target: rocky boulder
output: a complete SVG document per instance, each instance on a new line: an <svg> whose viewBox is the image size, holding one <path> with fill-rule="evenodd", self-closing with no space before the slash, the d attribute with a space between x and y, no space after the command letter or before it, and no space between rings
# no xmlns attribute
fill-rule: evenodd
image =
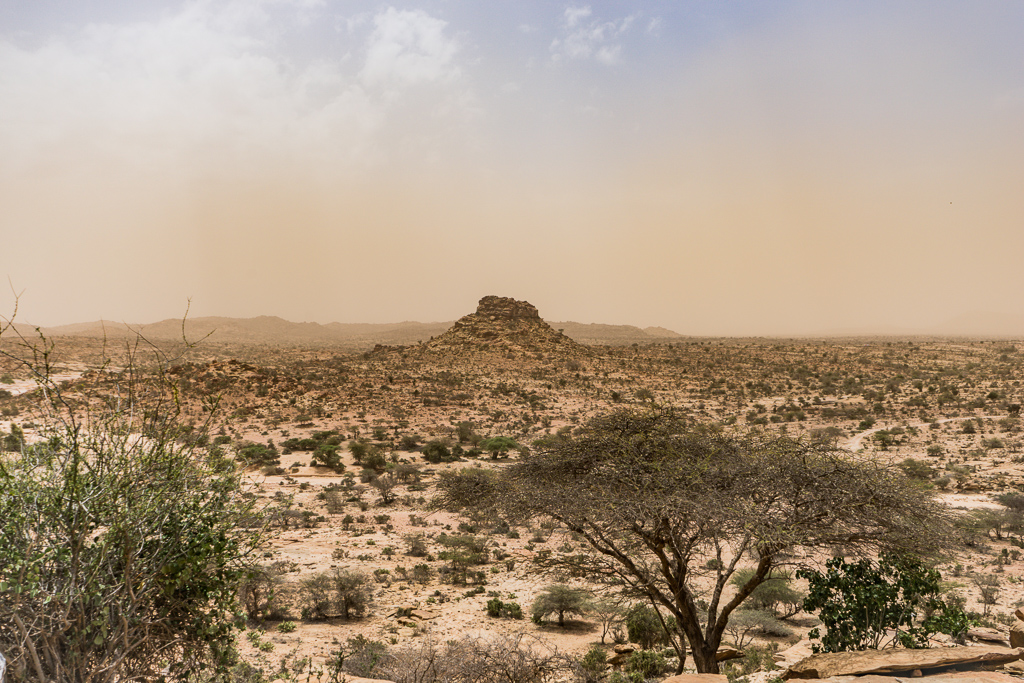
<svg viewBox="0 0 1024 683"><path fill-rule="evenodd" d="M1016 621L1010 628L1009 633L1010 648L1024 648L1024 622L1020 621Z"/></svg>
<svg viewBox="0 0 1024 683"><path fill-rule="evenodd" d="M662 683L727 683L728 679L725 675L711 674L684 673L672 676L663 680Z"/></svg>
<svg viewBox="0 0 1024 683"><path fill-rule="evenodd" d="M840 676L823 679L829 683L908 683L912 680L916 683L1019 683L1019 679L1008 674L989 671L969 671L965 672L952 672L926 676L926 677L869 675L861 676Z"/></svg>
<svg viewBox="0 0 1024 683"><path fill-rule="evenodd" d="M1024 650L999 647L961 646L948 648L872 650L815 654L791 666L783 675L783 679L822 679L840 676L852 676L904 672L943 668L963 665L1007 663L1020 659Z"/></svg>

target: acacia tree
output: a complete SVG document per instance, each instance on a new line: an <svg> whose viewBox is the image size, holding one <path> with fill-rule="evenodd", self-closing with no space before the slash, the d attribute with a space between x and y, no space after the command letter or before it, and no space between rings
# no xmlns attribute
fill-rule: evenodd
<svg viewBox="0 0 1024 683"><path fill-rule="evenodd" d="M689 422L665 408L640 411L618 411L591 421L577 436L536 451L499 472L468 471L441 475L439 503L450 510L490 508L516 524L540 516L558 521L583 539L591 552L551 558L552 565L573 564L573 569L593 578L619 584L628 593L662 607L672 618L667 623L688 643L699 673L718 673L716 655L731 614L770 576L771 569L791 562L791 554L798 549L841 548L848 552L889 549L923 553L951 538L948 512L929 492L909 482L899 470L857 459L831 445L767 434L733 434ZM743 585L730 587L730 579L741 567L754 567ZM686 659L680 651L680 672Z"/></svg>
<svg viewBox="0 0 1024 683"><path fill-rule="evenodd" d="M482 449L492 454L490 458L495 459L507 457L509 451L518 447L516 441L510 437L502 436L497 436L483 440L480 445Z"/></svg>
<svg viewBox="0 0 1024 683"><path fill-rule="evenodd" d="M542 590L537 596L532 607L532 613L535 620L541 620L549 614L553 613L557 614L559 626L565 628L565 614L585 614L590 604L591 594L586 590L572 587L562 584L553 584Z"/></svg>

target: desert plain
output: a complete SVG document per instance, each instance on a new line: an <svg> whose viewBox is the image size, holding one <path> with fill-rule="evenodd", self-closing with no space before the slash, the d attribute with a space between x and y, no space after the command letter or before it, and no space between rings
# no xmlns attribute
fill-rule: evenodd
<svg viewBox="0 0 1024 683"><path fill-rule="evenodd" d="M101 338L91 329L51 337L53 367L67 396L86 395L102 386L115 366L100 363L133 347L141 360L152 346L175 360L165 370L179 393L184 423L209 429L199 446L245 470L250 491L273 510L273 531L259 561L272 579L273 597L253 606L247 634L239 643L243 660L268 677L287 678L323 665L360 637L397 648L433 640L526 638L535 646L578 657L597 644L611 651L624 632L620 619L593 611L570 616L564 626L530 620L530 605L545 587L562 582L614 601L614 590L583 577L541 571L542 559L585 549L574 535L550 522L521 527L445 512L432 504L439 475L466 467L505 468L524 449L542 449L601 415L618 410L672 409L696 421L739 431L762 430L835 443L858 457L880 460L931 490L972 523L973 541L938 565L946 592L1007 639L1015 608L1024 604L1021 514L999 501L1024 490L1024 442L1020 414L1024 396L1024 341L1011 339L925 338L696 338L665 331L546 323L532 304L487 296L478 309L450 326L420 326L403 337L394 329L361 331L358 338L288 340L279 330L244 338L212 334L186 349L174 336L151 333L143 345L120 333ZM367 580L369 602L362 614L314 614L304 582L335 569L361 573ZM33 378L5 357L0 382L4 435L19 427L31 441L37 420ZM770 646L782 662L809 653L806 636L815 616L798 611L770 633L753 630L726 638L738 646ZM444 539L470 535L486 549L477 563L453 572ZM521 605L524 619L489 617L486 603L496 599ZM503 451L486 449L499 436L515 442Z"/></svg>

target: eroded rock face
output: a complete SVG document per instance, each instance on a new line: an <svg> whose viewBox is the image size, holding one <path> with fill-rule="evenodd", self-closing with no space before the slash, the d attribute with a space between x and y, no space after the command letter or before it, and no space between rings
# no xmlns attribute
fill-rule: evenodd
<svg viewBox="0 0 1024 683"><path fill-rule="evenodd" d="M484 296L479 302L475 316L487 316L493 320L502 319L514 319L518 318L540 320L540 315L535 306L525 301L519 301L512 298L494 296Z"/></svg>

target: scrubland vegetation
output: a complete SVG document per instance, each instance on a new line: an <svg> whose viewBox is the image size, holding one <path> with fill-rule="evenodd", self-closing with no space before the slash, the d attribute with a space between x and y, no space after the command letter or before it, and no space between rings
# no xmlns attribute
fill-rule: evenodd
<svg viewBox="0 0 1024 683"><path fill-rule="evenodd" d="M219 345L107 348L88 340L19 340L7 333L0 338L2 395L0 642L12 680L137 680L144 676L252 681L287 679L339 680L345 674L401 681L642 680L686 668L740 675L775 666L772 657L818 629L820 646L831 647L827 609L813 599L814 575L833 554L878 566L879 552L911 553L938 571L928 603L902 598L904 646L928 642L922 629L960 640L971 622L1001 627L1024 598L1024 458L1020 414L1024 353L1008 341L687 339L647 346L593 347L572 355L522 346L438 354L418 345L348 355L325 348ZM720 664L715 653L734 646L738 659ZM38 388L15 395L25 380L39 380Z"/></svg>

